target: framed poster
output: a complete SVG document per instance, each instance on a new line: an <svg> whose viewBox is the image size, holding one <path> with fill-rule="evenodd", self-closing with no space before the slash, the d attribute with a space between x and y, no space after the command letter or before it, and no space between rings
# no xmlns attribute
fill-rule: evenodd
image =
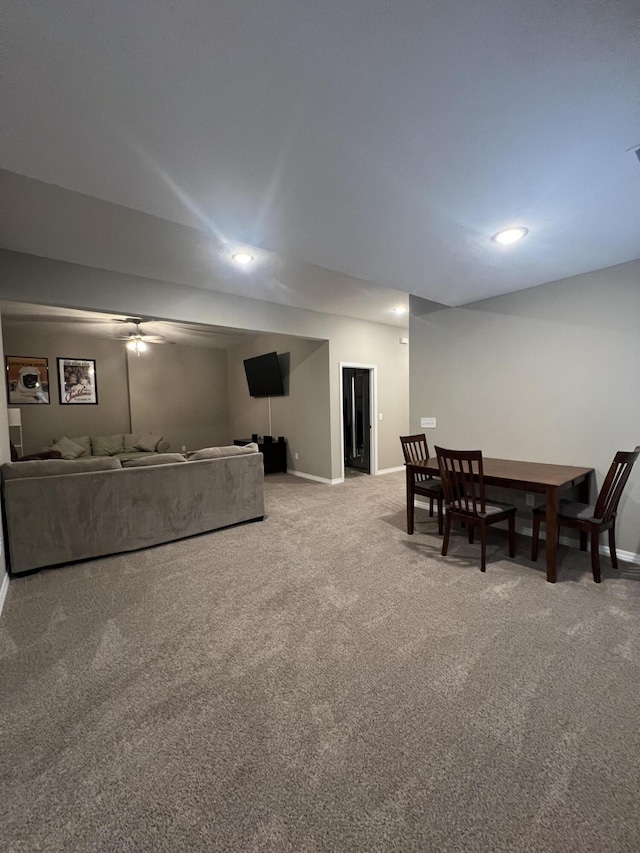
<svg viewBox="0 0 640 853"><path fill-rule="evenodd" d="M48 358L6 356L6 378L8 402L13 405L34 404L50 404L48 366Z"/></svg>
<svg viewBox="0 0 640 853"><path fill-rule="evenodd" d="M57 357L60 400L60 404L98 404L95 360L72 358L65 358Z"/></svg>

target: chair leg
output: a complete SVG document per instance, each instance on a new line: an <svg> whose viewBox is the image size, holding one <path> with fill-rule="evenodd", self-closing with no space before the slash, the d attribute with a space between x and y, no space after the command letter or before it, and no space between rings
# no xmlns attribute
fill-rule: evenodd
<svg viewBox="0 0 640 853"><path fill-rule="evenodd" d="M533 515L532 547L531 557L532 561L537 562L540 527L541 522L539 514L535 513Z"/></svg>
<svg viewBox="0 0 640 853"><path fill-rule="evenodd" d="M474 543L474 537L475 529L473 524L469 523L468 530L468 540L469 544L473 545Z"/></svg>
<svg viewBox="0 0 640 853"><path fill-rule="evenodd" d="M591 558L593 578L596 583L601 583L599 552L599 531L595 527L591 533Z"/></svg>
<svg viewBox="0 0 640 853"><path fill-rule="evenodd" d="M612 566L614 569L618 569L618 565L616 549L615 540L615 524L609 530L609 544L610 554Z"/></svg>
<svg viewBox="0 0 640 853"><path fill-rule="evenodd" d="M487 529L485 525L482 525L480 530L481 536L481 571L486 573L486 535Z"/></svg>
<svg viewBox="0 0 640 853"><path fill-rule="evenodd" d="M429 501L429 516L432 517L433 517L433 509L434 505L433 502L433 498L430 498Z"/></svg>
<svg viewBox="0 0 640 853"><path fill-rule="evenodd" d="M438 516L438 534L442 536L443 534L443 526L444 506L442 498L438 498L437 502Z"/></svg>
<svg viewBox="0 0 640 853"><path fill-rule="evenodd" d="M451 528L451 517L449 513L446 514L445 529L442 550L441 552L442 556L446 556L448 548Z"/></svg>
<svg viewBox="0 0 640 853"><path fill-rule="evenodd" d="M588 534L582 530L579 535L580 539L580 550L584 552L587 550Z"/></svg>
<svg viewBox="0 0 640 853"><path fill-rule="evenodd" d="M512 559L516 554L515 522L515 515L513 514L509 516L509 555Z"/></svg>

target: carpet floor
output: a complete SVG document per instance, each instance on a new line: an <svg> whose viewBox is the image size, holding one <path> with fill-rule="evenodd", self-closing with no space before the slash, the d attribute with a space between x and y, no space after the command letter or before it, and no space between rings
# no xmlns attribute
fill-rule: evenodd
<svg viewBox="0 0 640 853"><path fill-rule="evenodd" d="M416 535L406 536L403 474L357 478L334 488L279 474L266 478L267 517L263 523L245 525L142 551L92 561L12 580L0 625L1 730L0 851L293 851L297 853L411 851L516 853L638 851L640 835L640 619L640 567L624 565L615 573L604 558L602 585L592 582L588 554L561 548L558 584L546 584L543 558L534 566L528 559L529 540L518 538L519 556L509 561L504 533L491 532L486 575L479 572L479 547L454 534L449 557L441 558L435 522L418 509Z"/></svg>

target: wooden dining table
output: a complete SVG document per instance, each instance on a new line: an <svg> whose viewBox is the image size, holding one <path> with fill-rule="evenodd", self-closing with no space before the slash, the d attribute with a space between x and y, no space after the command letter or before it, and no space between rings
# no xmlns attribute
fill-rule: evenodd
<svg viewBox="0 0 640 853"><path fill-rule="evenodd" d="M485 485L495 486L544 495L546 499L546 569L548 582L555 583L557 576L558 511L561 492L576 488L576 500L589 504L590 482L594 469L580 467L483 457L483 476ZM407 517L407 533L413 534L414 524L415 472L439 477L439 471L437 457L406 463ZM581 533L581 548L586 550L586 535Z"/></svg>

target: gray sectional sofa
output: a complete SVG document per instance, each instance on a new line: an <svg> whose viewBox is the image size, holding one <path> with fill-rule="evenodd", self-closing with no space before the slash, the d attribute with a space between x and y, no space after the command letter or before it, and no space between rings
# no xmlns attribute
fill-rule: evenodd
<svg viewBox="0 0 640 853"><path fill-rule="evenodd" d="M179 453L122 461L112 456L71 460L60 459L7 463L1 466L3 507L10 572L15 575L50 566L143 548L243 522L262 520L264 514L263 459L254 446L247 448L212 448L188 460Z"/></svg>
<svg viewBox="0 0 640 853"><path fill-rule="evenodd" d="M58 450L66 460L113 456L121 460L147 457L151 454L165 453L170 449L170 443L161 436L149 433L143 435L139 434L114 434L102 436L83 436L68 438L64 436L54 440L53 445L46 450ZM71 449L75 444L76 450Z"/></svg>

